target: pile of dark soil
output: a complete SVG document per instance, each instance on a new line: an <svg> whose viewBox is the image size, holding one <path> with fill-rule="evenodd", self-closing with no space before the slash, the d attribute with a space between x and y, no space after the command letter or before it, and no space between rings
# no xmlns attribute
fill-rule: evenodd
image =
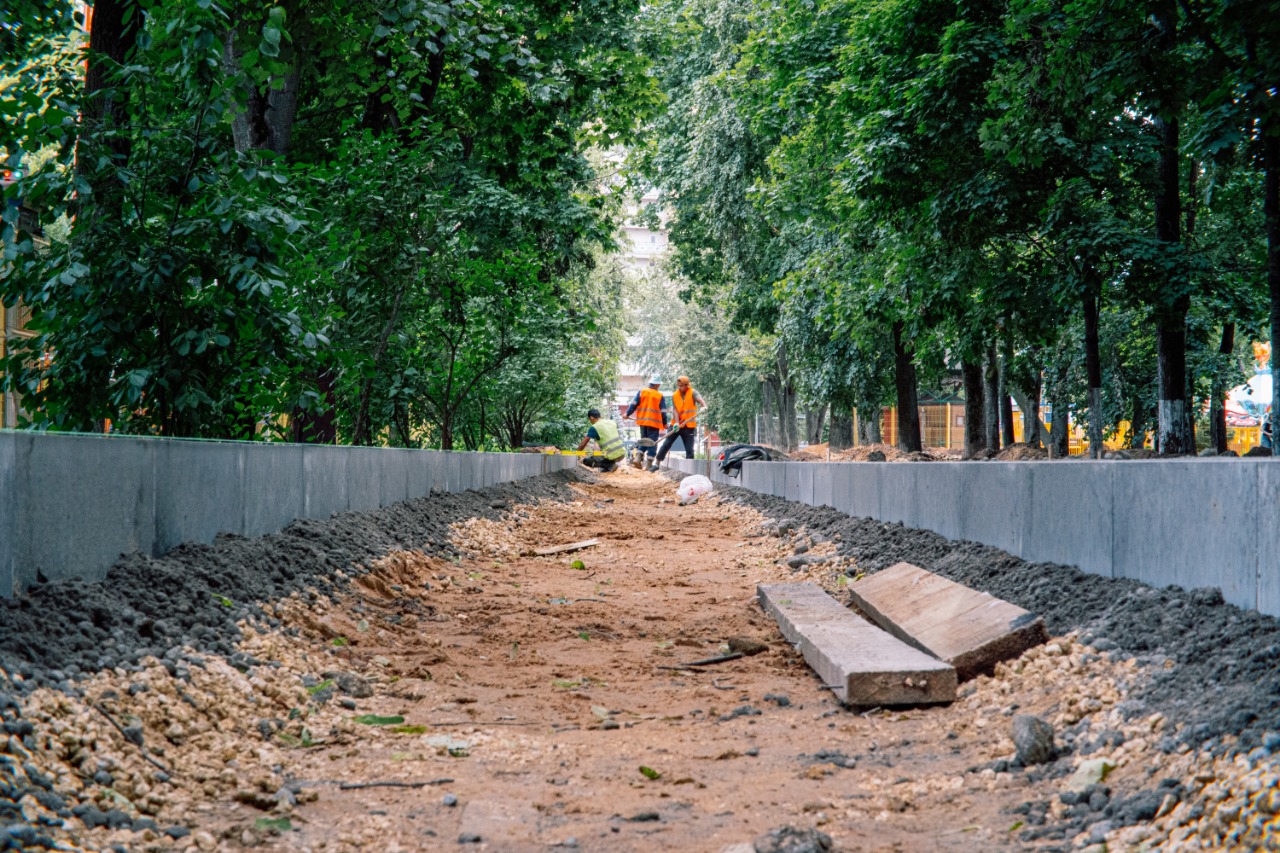
<svg viewBox="0 0 1280 853"><path fill-rule="evenodd" d="M1129 709L1134 716L1158 711L1166 717L1166 732L1159 748L1173 752L1183 743L1215 750L1222 735L1238 735L1236 749L1253 750L1280 719L1280 620L1224 603L1219 589L1152 588L1134 580L1108 578L1063 565L1027 562L999 549L971 542L952 541L932 532L863 518L853 518L832 509L791 502L734 487L719 487L718 494L777 519L786 518L815 535L838 542L837 551L856 561L858 571L874 572L904 560L1042 615L1050 631L1058 635L1077 629L1086 645L1111 655L1136 658L1148 676L1137 692L1139 703Z"/></svg>
<svg viewBox="0 0 1280 853"><path fill-rule="evenodd" d="M517 502L571 499L568 484L590 476L571 470L458 494L440 493L373 511L340 513L327 520L297 520L278 534L254 538L222 535L211 545L183 544L156 559L139 554L123 556L102 582L66 581L36 585L0 609L0 669L23 676L13 687L26 691L42 685L73 690L76 676L105 668L134 667L149 654L163 659L173 672L184 665L182 647L227 656L236 664L237 621L266 619L259 604L309 587L323 594L332 588L337 568L358 576L367 562L397 549L420 550L428 554L451 555L449 524L471 517L501 518Z"/></svg>

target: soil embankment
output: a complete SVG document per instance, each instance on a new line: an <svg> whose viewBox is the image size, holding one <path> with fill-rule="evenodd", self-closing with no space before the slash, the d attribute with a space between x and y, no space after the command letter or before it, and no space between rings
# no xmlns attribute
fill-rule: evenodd
<svg viewBox="0 0 1280 853"><path fill-rule="evenodd" d="M1226 606L1209 591L1155 591L1054 566L1029 565L991 549L730 489L688 507L678 507L670 479L626 471L596 479L548 478L295 525L279 536L180 548L161 560L126 560L103 586L48 585L0 616L8 781L0 799L12 845L72 849L485 850L726 850L786 825L831 836L836 849L877 851L1068 850L1093 841L1129 848L1255 849L1278 808L1275 765L1276 622ZM757 608L756 582L811 579L842 598L843 577L908 560L1046 615L1054 641L967 684L951 707L854 711L840 707ZM1060 756L1049 764L1021 767L1012 744L1012 718L1031 713L1054 725ZM762 652L725 663L691 669L683 664L763 642ZM1105 758L1114 768L1106 779L1071 780L1081 764ZM598 546L539 558L533 549L590 539Z"/></svg>

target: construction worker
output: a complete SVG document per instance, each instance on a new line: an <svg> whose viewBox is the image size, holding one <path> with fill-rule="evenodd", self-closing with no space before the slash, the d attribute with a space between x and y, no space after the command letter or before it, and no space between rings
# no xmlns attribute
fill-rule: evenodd
<svg viewBox="0 0 1280 853"><path fill-rule="evenodd" d="M647 388L643 388L638 392L626 411L626 417L630 418L634 415L635 422L640 428L642 440L649 439L649 445L643 448L643 453L651 458L649 469L656 470L656 463L651 461L656 452L656 444L667 423L667 412L664 398L660 390L661 381L659 375L652 375Z"/></svg>
<svg viewBox="0 0 1280 853"><path fill-rule="evenodd" d="M688 460L694 458L694 445L697 429L697 416L705 412L706 404L702 397L692 388L688 377L683 375L677 378L677 388L672 397L674 412L674 422L672 430L661 443L656 456L655 467L663 462L678 436L682 440Z"/></svg>
<svg viewBox="0 0 1280 853"><path fill-rule="evenodd" d="M584 466L594 468L606 473L615 470L619 461L625 457L626 452L616 424L611 420L603 419L599 410L592 408L587 413L590 426L577 448L578 452L584 450L591 440L595 440L604 455L587 457L582 461Z"/></svg>

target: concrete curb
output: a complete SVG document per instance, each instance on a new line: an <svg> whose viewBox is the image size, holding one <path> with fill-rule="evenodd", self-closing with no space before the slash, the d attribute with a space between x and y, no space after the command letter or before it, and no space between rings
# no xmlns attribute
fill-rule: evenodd
<svg viewBox="0 0 1280 853"><path fill-rule="evenodd" d="M136 552L159 555L181 542L210 543L220 531L250 537L278 531L297 518L321 519L347 510L368 510L427 495L433 489L455 493L577 466L579 457L538 454L449 452L422 450L186 440L0 431L0 596L9 597L39 578L100 580L121 554Z"/></svg>
<svg viewBox="0 0 1280 853"><path fill-rule="evenodd" d="M996 547L1029 561L1073 565L1091 573L1136 579L1152 586L1218 587L1228 603L1280 617L1280 466L1272 459L1190 459L1178 460L878 463L746 462L739 478L728 477L711 466L712 481L813 505L827 505L846 514L930 530L951 539L972 541ZM686 473L707 473L707 461L672 458L669 466Z"/></svg>

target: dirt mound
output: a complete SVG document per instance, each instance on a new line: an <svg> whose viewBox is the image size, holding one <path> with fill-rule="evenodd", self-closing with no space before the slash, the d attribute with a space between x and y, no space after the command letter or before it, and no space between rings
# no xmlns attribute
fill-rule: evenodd
<svg viewBox="0 0 1280 853"><path fill-rule="evenodd" d="M808 447L799 449L789 454L789 458L793 461L827 461L829 447L828 443L809 445Z"/></svg>
<svg viewBox="0 0 1280 853"><path fill-rule="evenodd" d="M900 450L897 446L885 443L862 445L832 454L832 461L936 461L937 457L925 452L907 452Z"/></svg>
<svg viewBox="0 0 1280 853"><path fill-rule="evenodd" d="M1016 443L1003 448L991 458L995 461L1013 461L1044 460L1049 458L1047 451L1040 447L1022 443Z"/></svg>
<svg viewBox="0 0 1280 853"><path fill-rule="evenodd" d="M297 520L280 533L256 538L222 535L211 545L183 544L158 559L136 553L121 558L100 584L73 580L38 585L0 609L0 668L21 674L28 689L41 684L73 687L69 680L105 668L137 666L146 656L162 657L185 646L229 657L239 636L237 621L262 619L258 603L310 588L323 595L333 589L336 569L359 575L367 562L402 548L455 558L458 549L450 543L451 524L476 516L494 520L506 517L513 503L572 497L568 484L591 477L577 469L454 495L440 492L375 511L341 513L328 520Z"/></svg>

